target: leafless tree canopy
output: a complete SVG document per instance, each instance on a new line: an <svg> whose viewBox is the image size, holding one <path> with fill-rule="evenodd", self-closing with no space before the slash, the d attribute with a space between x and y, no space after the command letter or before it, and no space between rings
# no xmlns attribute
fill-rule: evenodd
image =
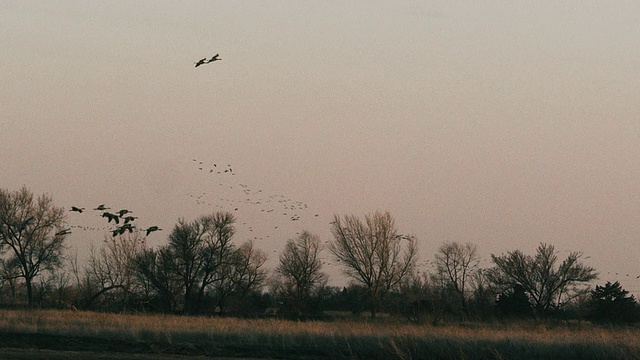
<svg viewBox="0 0 640 360"><path fill-rule="evenodd" d="M284 252L280 255L279 264L276 271L279 276L277 287L280 296L285 299L294 315L304 315L315 301L319 300L317 295L319 290L326 285L327 279L327 275L322 272L322 262L319 258L322 248L319 237L310 233L307 231L303 231L296 240L291 239L287 241Z"/></svg>
<svg viewBox="0 0 640 360"><path fill-rule="evenodd" d="M85 282L90 288L92 295L87 300L85 306L89 307L96 298L112 290L120 290L122 299L126 307L131 294L137 292L142 285L139 281L135 260L145 249L145 239L142 232L136 231L131 233L125 233L114 236L110 234L105 235L102 246L98 249L92 248L88 261L85 267L86 278Z"/></svg>
<svg viewBox="0 0 640 360"><path fill-rule="evenodd" d="M208 294L215 297L221 312L226 298L233 294L245 293L259 286L266 276L262 268L266 258L265 254L254 248L252 243L246 243L238 248L233 243L235 217L229 212L217 212L211 215L202 216L193 221L180 220L169 235L169 243L158 250L147 250L137 258L137 268L143 278L150 282L162 299L165 306L172 310L182 309L186 313L199 313L204 298Z"/></svg>
<svg viewBox="0 0 640 360"><path fill-rule="evenodd" d="M33 280L43 272L52 271L62 266L62 257L65 249L64 242L68 231L63 229L66 225L63 208L54 206L52 198L45 194L34 200L33 194L25 187L13 193L0 188L0 249L4 255L2 259L3 272L12 274L24 280L27 291L27 298L29 306L33 306Z"/></svg>
<svg viewBox="0 0 640 360"><path fill-rule="evenodd" d="M517 284L523 286L534 307L542 312L554 308L560 308L564 303L587 290L581 285L597 278L597 274L594 268L584 265L580 260L583 254L579 252L571 252L564 261L558 264L558 255L553 245L541 243L538 247L535 256L527 255L518 250L499 256L491 255L495 266L487 271L487 276L490 282L496 286L505 289Z"/></svg>
<svg viewBox="0 0 640 360"><path fill-rule="evenodd" d="M215 280L212 282L211 287L215 294L217 300L216 302L219 313L224 313L227 306L227 300L231 297L244 297L250 292L260 287L266 278L266 272L263 266L267 258L265 253L255 248L253 241L247 241L230 253L227 259L220 262L216 272Z"/></svg>
<svg viewBox="0 0 640 360"><path fill-rule="evenodd" d="M267 260L267 256L263 251L256 249L252 241L247 241L240 246L235 252L231 262L233 264L231 276L228 277L233 281L234 288L234 292L239 292L242 296L247 292L260 286L266 280L266 272L263 266Z"/></svg>
<svg viewBox="0 0 640 360"><path fill-rule="evenodd" d="M169 236L168 250L173 260L172 270L180 278L183 289L184 312L196 311L206 288L216 280L216 271L228 261L233 249L231 239L235 232L234 224L235 218L232 213L218 212L212 215L200 217L191 223L181 219Z"/></svg>
<svg viewBox="0 0 640 360"><path fill-rule="evenodd" d="M462 310L468 315L467 301L469 282L477 270L479 262L479 258L476 245L470 243L462 244L455 242L447 242L441 246L435 256L436 262L436 272L435 276L441 281L445 283L446 288L451 288L458 296L462 306Z"/></svg>
<svg viewBox="0 0 640 360"><path fill-rule="evenodd" d="M389 291L398 285L404 277L412 271L417 253L417 243L413 237L399 235L396 228L394 219L389 212L377 212L365 216L364 221L353 215L348 215L343 218L336 215L332 224L332 232L335 240L330 245L330 250L343 265L346 274L365 286L368 292L371 308L371 316L374 317L379 306Z"/></svg>

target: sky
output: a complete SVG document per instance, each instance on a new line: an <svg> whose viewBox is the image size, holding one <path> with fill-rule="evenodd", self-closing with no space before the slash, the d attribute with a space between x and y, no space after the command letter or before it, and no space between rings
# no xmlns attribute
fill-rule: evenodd
<svg viewBox="0 0 640 360"><path fill-rule="evenodd" d="M306 229L330 242L332 216L390 211L401 233L418 238L421 261L430 260L444 241L476 243L485 266L490 266L490 256L518 249L532 255L540 242L554 244L563 257L570 251L583 251L586 263L601 273L597 284L617 280L630 291L640 293L640 188L640 3L636 1L368 1L331 2L265 1L58 1L0 1L0 187L13 191L25 186L36 194L49 193L57 205L86 207L84 214L68 213L70 248L84 256L105 237L105 230L82 230L79 226L105 226L94 207L100 204L132 210L140 227L158 225L164 230L148 235L149 247L166 244L168 234L180 217L189 220L217 211L231 211L238 217L236 243L251 239L270 257L267 264L272 269L287 240ZM336 283L342 282L339 269L325 250L326 269ZM221 60L195 68L197 60L219 54Z"/></svg>

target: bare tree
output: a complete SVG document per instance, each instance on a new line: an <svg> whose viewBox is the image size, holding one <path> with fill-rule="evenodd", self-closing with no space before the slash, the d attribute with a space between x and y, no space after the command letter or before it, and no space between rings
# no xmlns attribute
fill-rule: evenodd
<svg viewBox="0 0 640 360"><path fill-rule="evenodd" d="M91 298L93 291L86 268L81 267L78 257L78 250L76 249L70 256L67 256L67 266L73 278L74 283L73 286L73 294L70 300L71 302L71 307L76 308L80 308L83 304L87 303L87 299Z"/></svg>
<svg viewBox="0 0 640 360"><path fill-rule="evenodd" d="M0 248L6 256L4 264L14 266L18 269L18 276L24 280L27 291L27 299L29 307L33 306L33 280L44 272L52 271L62 266L65 239L69 231L64 229L66 224L63 208L54 206L51 196L43 195L34 200L34 195L25 186L16 192L0 189Z"/></svg>
<svg viewBox="0 0 640 360"><path fill-rule="evenodd" d="M96 291L88 301L86 306L90 306L92 302L100 296L114 290L120 290L122 295L120 299L125 307L130 305L130 298L137 285L137 272L135 260L145 249L145 239L141 232L137 231L132 233L124 233L116 236L106 235L103 241L103 244L98 251L92 248L85 270L90 283L98 285Z"/></svg>
<svg viewBox="0 0 640 360"><path fill-rule="evenodd" d="M244 295L249 291L257 289L262 285L266 278L266 273L263 267L267 259L266 254L262 251L255 248L252 241L247 241L236 250L234 254L234 271L231 277L236 285L236 291L242 295Z"/></svg>
<svg viewBox="0 0 640 360"><path fill-rule="evenodd" d="M199 287L202 277L202 273L206 264L205 259L206 245L205 238L212 230L206 223L200 220L188 222L181 218L169 236L169 243L167 249L170 253L173 261L171 265L171 270L180 278L183 291L183 301L184 311L188 313L193 311L195 296Z"/></svg>
<svg viewBox="0 0 640 360"><path fill-rule="evenodd" d="M446 317L450 313L451 303L450 297L437 278L426 272L420 273L413 272L406 280L401 283L401 292L406 302L405 307L400 309L401 313L413 322L419 323L429 319L432 325L436 325Z"/></svg>
<svg viewBox="0 0 640 360"><path fill-rule="evenodd" d="M261 251L255 248L252 241L247 241L238 248L234 250L227 260L219 265L215 275L216 280L212 282L211 287L215 295L217 305L220 315L225 312L229 298L243 299L250 292L254 290L258 290L262 285L266 278L266 273L263 267L266 261L266 255Z"/></svg>
<svg viewBox="0 0 640 360"><path fill-rule="evenodd" d="M389 212L376 212L365 216L364 222L352 215L347 215L343 219L336 215L332 224L332 232L335 240L330 245L330 250L343 265L346 274L365 286L370 303L371 318L375 317L378 310L388 293L398 285L413 269L417 253L417 243L413 237L398 235L394 220ZM401 245L406 239L406 246Z"/></svg>
<svg viewBox="0 0 640 360"><path fill-rule="evenodd" d="M232 261L232 257L236 249L231 241L235 231L234 227L235 217L229 212L218 212L214 214L203 216L191 222L181 219L169 235L169 243L157 251L146 251L144 255L138 258L138 270L156 289L165 300L165 305L169 304L176 287L180 290L181 296L182 310L187 313L193 313L198 312L207 288L220 279L221 273L227 264Z"/></svg>
<svg viewBox="0 0 640 360"><path fill-rule="evenodd" d="M288 306L288 310L292 315L301 316L307 315L307 313L319 299L318 298L319 290L326 286L327 279L327 275L322 272L322 263L319 257L322 248L319 237L304 230L295 241L291 239L287 241L284 252L280 255L279 264L276 271L280 278L278 282L278 292Z"/></svg>
<svg viewBox="0 0 640 360"><path fill-rule="evenodd" d="M229 269L234 267L234 256L236 249L232 241L235 231L234 225L236 221L235 217L232 213L226 212L217 212L212 215L201 217L200 220L204 227L211 229L205 240L205 246L203 250L203 257L204 265L198 293L198 307L202 300L208 288L218 286L228 280L229 274Z"/></svg>
<svg viewBox="0 0 640 360"><path fill-rule="evenodd" d="M19 290L24 286L19 280L21 277L18 263L14 256L8 261L4 259L0 259L0 279L2 279L3 289L4 289L6 284L9 287L11 304L15 304L17 300Z"/></svg>
<svg viewBox="0 0 640 360"><path fill-rule="evenodd" d="M152 301L154 297L160 300L160 309L163 311L176 311L178 302L177 300L182 290L182 286L181 279L174 273L175 260L168 247L165 246L157 250L151 249L146 249L136 257L135 263L137 271L141 281L148 289L148 301Z"/></svg>
<svg viewBox="0 0 640 360"><path fill-rule="evenodd" d="M447 242L441 246L435 256L436 276L440 277L447 283L446 288L451 288L459 298L462 310L466 316L470 316L467 302L469 283L478 268L479 262L479 258L476 245L470 243L462 244L455 242Z"/></svg>
<svg viewBox="0 0 640 360"><path fill-rule="evenodd" d="M579 252L571 252L564 261L558 264L558 255L553 245L542 243L538 246L536 255L532 256L523 254L520 250L516 250L500 256L491 255L495 266L486 272L487 277L492 284L498 288L498 292L510 288L518 284L522 286L537 310L542 313L552 309L558 309L565 303L588 290L585 284L597 278L597 274L594 268L584 265L580 260L583 254Z"/></svg>

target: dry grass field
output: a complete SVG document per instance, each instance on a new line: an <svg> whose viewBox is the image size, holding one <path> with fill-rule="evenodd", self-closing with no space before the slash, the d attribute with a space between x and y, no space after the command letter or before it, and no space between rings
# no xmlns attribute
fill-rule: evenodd
<svg viewBox="0 0 640 360"><path fill-rule="evenodd" d="M300 322L271 319L251 319L196 317L165 315L131 315L45 310L0 310L0 347L102 353L176 355L302 359L341 358L384 359L640 359L640 328L603 328L584 324L580 326L552 325L539 322L504 324L476 324L437 326L405 324L388 319L378 322L362 321Z"/></svg>

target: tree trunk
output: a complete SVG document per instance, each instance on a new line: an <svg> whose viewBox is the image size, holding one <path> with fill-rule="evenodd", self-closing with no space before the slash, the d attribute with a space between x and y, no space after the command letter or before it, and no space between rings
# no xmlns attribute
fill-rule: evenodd
<svg viewBox="0 0 640 360"><path fill-rule="evenodd" d="M25 285L27 289L27 295L28 303L28 307L31 308L33 307L33 292L31 279L29 277L25 277Z"/></svg>
<svg viewBox="0 0 640 360"><path fill-rule="evenodd" d="M190 288L187 288L184 295L184 313L186 314L190 314L192 313L191 298L191 293Z"/></svg>
<svg viewBox="0 0 640 360"><path fill-rule="evenodd" d="M463 312L464 315L466 319L469 319L470 317L470 313L468 307L467 300L462 292L460 292L461 300L461 304Z"/></svg>
<svg viewBox="0 0 640 360"><path fill-rule="evenodd" d="M370 311L371 319L375 319L378 311L379 306L377 301L372 299L373 300L372 302Z"/></svg>
<svg viewBox="0 0 640 360"><path fill-rule="evenodd" d="M9 280L10 288L12 297L11 304L14 305L16 301L16 288L15 279L13 278Z"/></svg>

